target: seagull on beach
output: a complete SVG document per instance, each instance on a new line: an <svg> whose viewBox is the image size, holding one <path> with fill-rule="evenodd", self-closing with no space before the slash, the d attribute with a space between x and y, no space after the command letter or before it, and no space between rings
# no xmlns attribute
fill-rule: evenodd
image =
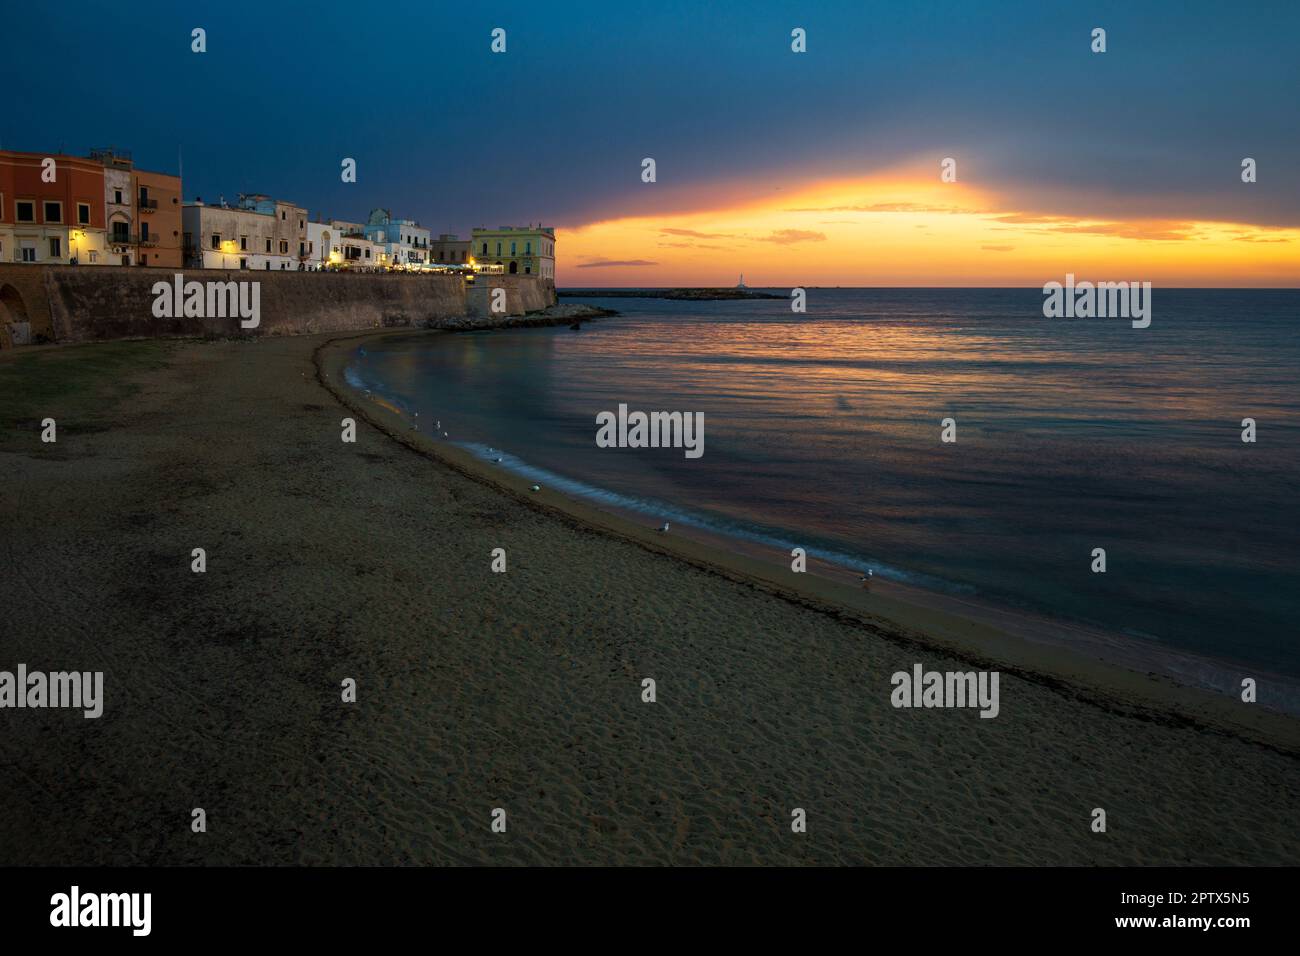
<svg viewBox="0 0 1300 956"><path fill-rule="evenodd" d="M668 522L666 522L658 529L660 533L665 533L669 531L670 525Z"/></svg>
<svg viewBox="0 0 1300 956"><path fill-rule="evenodd" d="M874 575L873 570L868 569L865 575L860 578L860 582L863 589L869 589Z"/></svg>

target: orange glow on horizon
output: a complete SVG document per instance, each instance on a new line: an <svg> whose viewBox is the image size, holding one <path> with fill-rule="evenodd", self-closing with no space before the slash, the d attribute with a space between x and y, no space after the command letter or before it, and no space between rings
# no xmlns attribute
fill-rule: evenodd
<svg viewBox="0 0 1300 956"><path fill-rule="evenodd" d="M613 219L562 230L557 246L557 284L563 287L672 286L733 286L742 272L748 286L1038 286L1069 273L1098 281L1146 281L1165 286L1295 287L1300 284L1300 230L1195 220L1083 219L1020 209L998 196L966 184L896 174L859 180L827 182L771 198L719 208Z"/></svg>

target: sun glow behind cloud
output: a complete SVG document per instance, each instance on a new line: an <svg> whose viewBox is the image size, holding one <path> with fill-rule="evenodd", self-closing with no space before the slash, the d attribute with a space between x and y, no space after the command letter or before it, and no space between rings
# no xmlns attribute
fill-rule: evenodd
<svg viewBox="0 0 1300 956"><path fill-rule="evenodd" d="M947 184L914 174L895 174L859 180L828 182L750 202L603 221L561 230L557 242L559 285L574 287L661 286L731 286L742 272L750 286L1037 286L1070 273L1093 280L1147 281L1166 286L1294 286L1300 283L1300 230L1185 219L1086 219L1017 208L1013 201L960 182Z"/></svg>

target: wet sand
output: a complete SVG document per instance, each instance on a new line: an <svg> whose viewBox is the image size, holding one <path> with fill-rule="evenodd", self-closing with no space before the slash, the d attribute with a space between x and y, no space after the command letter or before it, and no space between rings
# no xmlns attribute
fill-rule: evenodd
<svg viewBox="0 0 1300 956"><path fill-rule="evenodd" d="M34 428L5 433L0 668L105 670L105 716L95 721L70 711L0 710L0 863L509 864L1294 864L1300 862L1300 774L1295 719L1019 643L987 626L827 582L783 580L771 567L596 514L421 438L384 409L338 387L343 350L312 336L169 346L161 366L123 372L139 390L94 404L55 392L42 400L61 425L58 445L42 445ZM983 721L974 710L892 708L890 674L918 663L939 671L1001 668L1000 716ZM340 442L341 417L358 418L356 444ZM491 573L491 549L506 548L508 572ZM790 832L790 811L807 810L807 834ZM207 573L190 572L193 547L207 549ZM1106 809L1108 832L1090 832L1092 808ZM340 681L357 680L358 703L341 702ZM190 832L193 807L207 811L207 833ZM657 681L657 703L641 702L643 677ZM495 807L507 810L507 833L490 831Z"/></svg>

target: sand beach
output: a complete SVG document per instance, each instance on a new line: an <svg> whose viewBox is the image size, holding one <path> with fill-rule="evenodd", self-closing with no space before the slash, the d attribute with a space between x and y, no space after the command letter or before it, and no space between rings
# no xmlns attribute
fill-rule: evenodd
<svg viewBox="0 0 1300 956"><path fill-rule="evenodd" d="M434 439L342 384L342 361L363 337L332 334L239 341L130 342L34 350L0 357L3 559L0 667L103 671L103 716L60 710L0 711L0 864L188 864L1275 865L1300 863L1300 733L1294 718L1017 640L996 628L892 595L781 573L781 566L657 532L528 485ZM895 709L889 678L918 664L940 671L997 668L1002 700L995 720L968 709ZM39 422L56 418L58 442L41 443ZM357 420L356 443L340 442L341 418ZM806 810L807 833L790 832L793 809ZM206 549L207 572L191 571L192 548ZM491 571L493 548L506 549L507 573ZM341 681L356 680L357 703L341 702ZM1107 832L1091 832L1093 808L1106 809ZM205 809L207 833L191 832L192 809ZM506 809L506 833L491 831L493 809ZM643 679L655 680L656 702L642 702Z"/></svg>

